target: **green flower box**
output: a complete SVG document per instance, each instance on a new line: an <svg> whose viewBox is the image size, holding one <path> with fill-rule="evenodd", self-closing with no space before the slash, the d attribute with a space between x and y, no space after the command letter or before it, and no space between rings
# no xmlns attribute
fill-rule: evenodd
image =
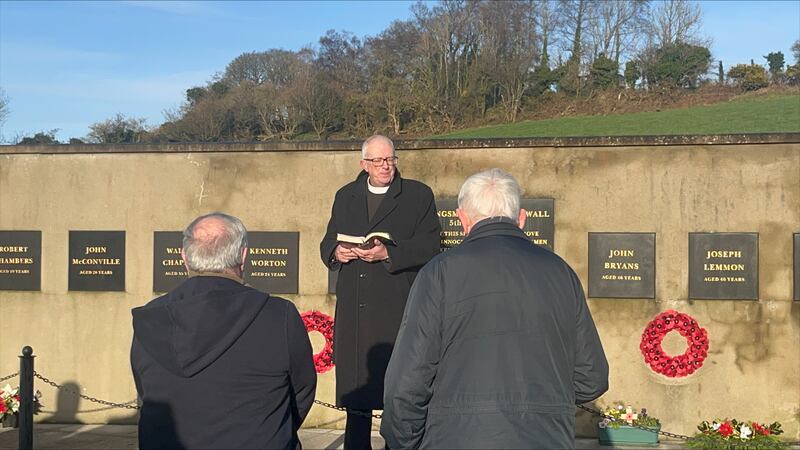
<svg viewBox="0 0 800 450"><path fill-rule="evenodd" d="M651 428L650 431L626 425L621 425L615 428L609 426L604 428L599 428L598 437L600 445L621 446L629 445L646 446L658 446L659 441L658 436L661 427Z"/></svg>

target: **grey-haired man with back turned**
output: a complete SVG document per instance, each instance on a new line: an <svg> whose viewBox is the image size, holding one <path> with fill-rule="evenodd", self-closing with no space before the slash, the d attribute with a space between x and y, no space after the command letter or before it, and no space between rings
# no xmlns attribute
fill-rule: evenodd
<svg viewBox="0 0 800 450"><path fill-rule="evenodd" d="M457 211L466 235L462 244L434 258L420 272L411 289L402 322L386 374L381 432L390 448L574 448L575 404L591 401L603 394L608 388L608 364L577 275L558 255L531 243L522 230L527 214L519 207L520 187L512 176L497 168L468 177L459 194Z"/></svg>
<svg viewBox="0 0 800 450"><path fill-rule="evenodd" d="M191 277L169 293L133 310L134 337L131 352L132 371L141 403L139 423L139 448L217 448L221 449L266 448L296 449L300 447L297 432L313 403L316 386L316 377L309 338L297 309L287 300L264 293L243 284L242 277L247 250L247 231L239 219L222 213L212 213L196 218L184 231L182 256Z"/></svg>

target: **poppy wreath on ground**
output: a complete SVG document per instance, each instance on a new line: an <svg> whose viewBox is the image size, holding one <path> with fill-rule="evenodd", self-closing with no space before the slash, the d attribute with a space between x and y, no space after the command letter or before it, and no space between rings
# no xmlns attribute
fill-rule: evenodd
<svg viewBox="0 0 800 450"><path fill-rule="evenodd" d="M307 311L300 314L307 332L315 331L319 332L325 338L325 344L323 349L318 353L313 355L313 360L317 373L325 373L332 369L334 365L333 360L333 340L334 322L332 317L318 311Z"/></svg>
<svg viewBox="0 0 800 450"><path fill-rule="evenodd" d="M698 325L697 321L689 315L672 310L667 310L657 315L646 327L642 335L640 349L646 362L652 370L665 376L674 378L687 376L693 373L701 367L708 354L709 345L707 331ZM662 342L666 335L673 330L685 337L687 342L687 349L683 354L676 356L670 356L665 353L662 347Z"/></svg>

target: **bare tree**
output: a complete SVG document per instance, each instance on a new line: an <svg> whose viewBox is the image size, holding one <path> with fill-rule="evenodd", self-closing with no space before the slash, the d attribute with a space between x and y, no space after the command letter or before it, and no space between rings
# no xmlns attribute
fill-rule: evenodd
<svg viewBox="0 0 800 450"><path fill-rule="evenodd" d="M528 81L538 53L535 25L529 5L521 2L484 2L481 9L481 27L482 43L481 54L490 80L495 83L499 91L501 103L505 111L506 119L512 122L516 121L525 93L529 86Z"/></svg>
<svg viewBox="0 0 800 450"><path fill-rule="evenodd" d="M87 141L94 143L137 143L142 141L148 132L145 118L126 118L123 114L118 113L116 116L105 121L96 123L89 126L90 132L87 136Z"/></svg>
<svg viewBox="0 0 800 450"><path fill-rule="evenodd" d="M0 128L4 124L8 117L10 113L9 104L9 100L3 88L0 86Z"/></svg>
<svg viewBox="0 0 800 450"><path fill-rule="evenodd" d="M796 64L800 64L800 40L796 40L798 41L795 41L791 48L795 61Z"/></svg>
<svg viewBox="0 0 800 450"><path fill-rule="evenodd" d="M697 2L690 0L663 0L654 3L651 9L650 20L651 32L655 39L655 45L660 48L670 44L675 44L679 42L695 45L709 46L711 41L701 35L702 21L702 10Z"/></svg>
<svg viewBox="0 0 800 450"><path fill-rule="evenodd" d="M532 17L536 26L536 33L539 37L540 43L539 64L549 64L549 47L553 42L556 37L555 32L559 26L559 17L556 13L556 8L553 0L532 0L531 5L531 11Z"/></svg>
<svg viewBox="0 0 800 450"><path fill-rule="evenodd" d="M368 40L368 61L370 84L370 93L368 97L372 105L385 113L394 134L398 135L403 129L407 121L412 119L414 108L412 82L415 72L415 68L419 65L417 48L420 40L420 30L411 21L395 21L390 27L378 36Z"/></svg>
<svg viewBox="0 0 800 450"><path fill-rule="evenodd" d="M579 92L581 85L581 75L584 71L585 65L590 59L586 59L586 42L585 30L594 19L594 15L598 4L589 0L560 0L558 13L561 18L561 33L565 44L569 41L570 49L570 55L565 65L565 72L560 82L560 88L573 92Z"/></svg>
<svg viewBox="0 0 800 450"><path fill-rule="evenodd" d="M591 46L592 60L602 53L619 65L622 54L635 52L635 43L640 40L646 27L646 14L649 0L605 0L597 4L596 13L589 24L588 30Z"/></svg>

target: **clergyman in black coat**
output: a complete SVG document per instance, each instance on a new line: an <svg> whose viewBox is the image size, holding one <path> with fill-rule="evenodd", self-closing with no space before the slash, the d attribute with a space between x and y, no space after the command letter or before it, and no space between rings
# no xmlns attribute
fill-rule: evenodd
<svg viewBox="0 0 800 450"><path fill-rule="evenodd" d="M316 376L309 337L299 314L292 302L263 293L243 284L242 275L247 249L247 230L237 218L220 213L211 213L194 220L184 232L182 256L191 276L171 292L133 310L134 337L131 352L132 370L141 406L138 430L139 449L181 449L204 448L227 449L293 449L301 447L296 433L313 404L316 387Z"/></svg>
<svg viewBox="0 0 800 450"><path fill-rule="evenodd" d="M596 399L608 389L608 364L578 278L566 262L552 252L531 243L522 230L527 215L519 206L520 189L513 177L497 168L468 177L459 194L457 212L466 236L461 245L437 256L421 270L411 291L399 334L386 374L386 387L381 432L390 448L418 448L559 449L574 448L575 405Z"/></svg>
<svg viewBox="0 0 800 450"><path fill-rule="evenodd" d="M348 408L344 445L346 449L370 448L371 410L383 408L383 379L411 286L419 269L439 252L440 226L431 189L418 181L402 178L399 173L393 143L384 136L376 135L367 139L362 146L361 172L354 181L344 186L336 193L326 233L320 244L321 258L330 269L338 270L334 346L336 370L336 404ZM370 249L362 249L337 242L337 233L360 236L376 231L389 233L395 242L384 245L380 240Z"/></svg>

